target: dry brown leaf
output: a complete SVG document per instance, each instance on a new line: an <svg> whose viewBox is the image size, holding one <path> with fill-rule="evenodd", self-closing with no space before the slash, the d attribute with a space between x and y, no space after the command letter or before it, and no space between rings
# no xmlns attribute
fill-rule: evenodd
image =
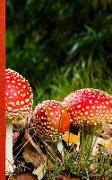
<svg viewBox="0 0 112 180"><path fill-rule="evenodd" d="M74 144L79 145L80 141L80 134L76 135L75 135L72 133L67 132L67 134L66 132L63 136L63 140L68 144L69 143L70 144Z"/></svg>
<svg viewBox="0 0 112 180"><path fill-rule="evenodd" d="M61 175L60 175L55 179L58 180L81 180L78 178L69 178L65 176Z"/></svg>
<svg viewBox="0 0 112 180"><path fill-rule="evenodd" d="M15 180L38 180L37 176L34 175L30 173L21 173L21 174L17 176Z"/></svg>
<svg viewBox="0 0 112 180"><path fill-rule="evenodd" d="M6 180L15 180L15 176L11 175L10 176L6 176Z"/></svg>
<svg viewBox="0 0 112 180"><path fill-rule="evenodd" d="M42 155L38 153L34 147L33 148L31 144L28 144L25 148L23 154L23 156L26 162L29 163L29 162L33 164L35 168L35 170L33 172L34 175L38 176L38 179L41 180L46 172L46 168L47 169L49 168L50 170L53 166L53 164L49 161L45 155Z"/></svg>
<svg viewBox="0 0 112 180"><path fill-rule="evenodd" d="M112 137L110 138L104 142L104 149L108 154L112 154Z"/></svg>
<svg viewBox="0 0 112 180"><path fill-rule="evenodd" d="M94 156L98 155L99 151L99 149L102 145L104 152L104 153L108 154L112 154L112 137L107 139L105 139L100 137L99 136L96 140L93 150L92 156L93 155Z"/></svg>
<svg viewBox="0 0 112 180"><path fill-rule="evenodd" d="M23 156L26 162L29 163L29 162L33 164L36 168L42 163L43 163L43 156L38 153L29 143L24 149Z"/></svg>
<svg viewBox="0 0 112 180"><path fill-rule="evenodd" d="M102 126L102 131L101 136L106 139L112 137L112 124L109 124L105 125L103 128Z"/></svg>
<svg viewBox="0 0 112 180"><path fill-rule="evenodd" d="M62 172L57 178L56 176L56 180L79 180L82 179L78 176L73 174L69 174L66 172Z"/></svg>

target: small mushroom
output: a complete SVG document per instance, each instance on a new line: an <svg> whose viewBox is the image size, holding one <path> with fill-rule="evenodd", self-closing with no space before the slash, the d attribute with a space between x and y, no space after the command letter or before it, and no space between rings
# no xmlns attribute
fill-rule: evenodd
<svg viewBox="0 0 112 180"><path fill-rule="evenodd" d="M50 140L56 138L54 137L58 137L62 134L69 129L70 121L70 119L66 110L61 104L60 102L53 100L47 100L38 105L35 109L33 113L32 121L32 125L36 133L41 135L41 136L45 138L45 140Z"/></svg>
<svg viewBox="0 0 112 180"><path fill-rule="evenodd" d="M66 107L67 111L69 114L73 123L74 124L82 127L83 125L83 132L84 138L86 135L88 130L88 133L90 129L91 134L92 134L94 127L106 124L112 122L112 96L111 96L107 93L97 89L88 88L86 89L81 89L74 92L69 95L64 99L63 106Z"/></svg>
<svg viewBox="0 0 112 180"><path fill-rule="evenodd" d="M32 112L33 97L32 90L28 82L25 78L15 71L10 69L6 69L5 79L6 81L6 103L6 121L7 119L6 126L6 171L8 172L13 171L12 167L13 157L13 144L12 146L13 139L12 132L13 124L24 126L26 122L26 121L30 116Z"/></svg>

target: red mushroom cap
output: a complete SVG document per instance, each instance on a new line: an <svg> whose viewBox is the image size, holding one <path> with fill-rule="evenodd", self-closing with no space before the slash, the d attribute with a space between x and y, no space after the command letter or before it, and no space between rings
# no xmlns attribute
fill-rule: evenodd
<svg viewBox="0 0 112 180"><path fill-rule="evenodd" d="M107 123L112 122L112 96L111 96L107 93L97 89L88 88L86 89L81 89L74 92L67 96L64 100L63 106L65 106L70 116L72 121L76 124L80 125L82 123L93 124L95 125L99 123L99 124L103 124Z"/></svg>
<svg viewBox="0 0 112 180"><path fill-rule="evenodd" d="M22 120L26 120L30 115L32 111L33 97L32 90L28 82L25 78L15 71L10 69L6 69L6 73L5 77L6 81L6 115L7 120L11 120L14 123L18 122Z"/></svg>
<svg viewBox="0 0 112 180"><path fill-rule="evenodd" d="M70 119L66 110L61 104L60 102L53 100L47 100L38 105L35 109L33 113L32 123L33 127L37 133L44 137L46 138L44 139L51 139L62 134L69 129L70 121Z"/></svg>

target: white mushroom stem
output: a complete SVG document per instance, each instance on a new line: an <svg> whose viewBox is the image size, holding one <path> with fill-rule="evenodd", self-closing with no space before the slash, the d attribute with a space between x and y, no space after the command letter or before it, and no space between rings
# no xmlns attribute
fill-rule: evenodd
<svg viewBox="0 0 112 180"><path fill-rule="evenodd" d="M6 172L11 173L13 172L13 139L12 135L13 131L13 127L12 123L8 121L6 127Z"/></svg>

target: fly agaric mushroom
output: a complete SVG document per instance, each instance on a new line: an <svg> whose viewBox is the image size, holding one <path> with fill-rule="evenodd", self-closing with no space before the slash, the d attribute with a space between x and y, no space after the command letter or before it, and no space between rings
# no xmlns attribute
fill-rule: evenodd
<svg viewBox="0 0 112 180"><path fill-rule="evenodd" d="M97 89L88 88L86 89L82 89L78 90L73 93L72 93L65 98L64 101L63 105L65 106L74 124L81 125L81 123L87 124L91 124L95 125L98 124L103 124L107 123L112 122L112 96L111 96L107 93Z"/></svg>
<svg viewBox="0 0 112 180"><path fill-rule="evenodd" d="M65 108L62 106L60 102L53 100L47 100L43 102L36 107L33 113L32 121L32 125L36 133L40 134L43 137L47 140L49 140L53 139L58 136L62 134L69 129L70 121L69 115L68 114Z"/></svg>
<svg viewBox="0 0 112 180"><path fill-rule="evenodd" d="M23 124L25 125L26 120L29 118L32 112L33 97L32 90L28 82L25 78L15 71L10 69L6 69L5 79L6 79L6 118L7 122L6 123L6 169L9 173L9 171L13 171L11 163L13 162L13 158L12 151L13 153L12 136L12 124L23 125Z"/></svg>
<svg viewBox="0 0 112 180"><path fill-rule="evenodd" d="M104 124L112 122L112 96L111 96L107 93L97 89L88 88L86 89L81 89L74 92L69 95L64 99L63 106L66 107L67 111L69 114L73 123L73 124L83 127L82 131L80 132L82 133L81 138L82 136L86 139L87 132L93 132L94 128L90 128L93 124L93 127L97 125L97 124L102 125L106 125Z"/></svg>

